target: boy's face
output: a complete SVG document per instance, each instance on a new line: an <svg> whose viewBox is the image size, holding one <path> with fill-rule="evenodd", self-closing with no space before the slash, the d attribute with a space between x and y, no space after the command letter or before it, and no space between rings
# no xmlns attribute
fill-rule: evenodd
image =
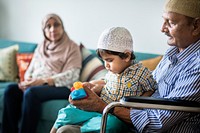
<svg viewBox="0 0 200 133"><path fill-rule="evenodd" d="M101 55L102 60L103 59L105 67L107 70L112 72L116 74L118 74L122 73L125 69L131 65L131 62L129 58L123 59L116 55L108 54L104 53L106 54Z"/></svg>

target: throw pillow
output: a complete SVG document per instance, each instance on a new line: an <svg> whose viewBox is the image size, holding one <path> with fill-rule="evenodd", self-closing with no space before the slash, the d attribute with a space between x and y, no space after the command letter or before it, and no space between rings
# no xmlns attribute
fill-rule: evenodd
<svg viewBox="0 0 200 133"><path fill-rule="evenodd" d="M24 75L32 59L33 55L33 53L18 53L17 56L17 63L19 71L19 74L20 82L24 81Z"/></svg>
<svg viewBox="0 0 200 133"><path fill-rule="evenodd" d="M162 56L159 56L157 57L145 60L140 61L142 64L150 70L153 71L156 67L162 58Z"/></svg>
<svg viewBox="0 0 200 133"><path fill-rule="evenodd" d="M15 45L0 49L1 56L0 57L0 81L17 81L18 75L18 69L16 59L16 54L18 51L19 47L17 44Z"/></svg>
<svg viewBox="0 0 200 133"><path fill-rule="evenodd" d="M83 44L80 44L80 48L82 55L82 68L81 72L80 79L82 82L94 80L100 79L106 75L107 71L104 66L101 60L94 54L92 54L92 53L89 49L85 48Z"/></svg>

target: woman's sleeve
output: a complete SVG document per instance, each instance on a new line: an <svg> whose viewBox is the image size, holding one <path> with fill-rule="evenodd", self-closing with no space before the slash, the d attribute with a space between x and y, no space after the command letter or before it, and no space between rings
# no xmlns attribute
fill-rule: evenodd
<svg viewBox="0 0 200 133"><path fill-rule="evenodd" d="M56 87L65 86L69 88L70 88L72 87L74 82L78 81L80 76L80 72L81 68L74 68L70 69L64 72L57 74L53 76L52 77L54 81L54 83Z"/></svg>
<svg viewBox="0 0 200 133"><path fill-rule="evenodd" d="M55 86L59 87L60 86L65 86L69 88L71 88L73 85L73 83L79 80L81 68L82 66L82 58L79 46L78 45L74 45L77 47L74 47L69 51L67 60L64 66L63 65L63 70L66 70L62 72L53 76L52 77L54 81Z"/></svg>
<svg viewBox="0 0 200 133"><path fill-rule="evenodd" d="M36 61L38 57L38 54L37 49L38 49L37 47L32 58L30 65L29 64L28 68L25 73L24 78L27 79L32 77L32 74L34 70L34 66L35 62Z"/></svg>

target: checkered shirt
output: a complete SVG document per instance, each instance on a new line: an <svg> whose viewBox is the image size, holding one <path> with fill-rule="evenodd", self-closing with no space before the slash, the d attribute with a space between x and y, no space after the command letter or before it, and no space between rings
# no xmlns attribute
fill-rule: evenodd
<svg viewBox="0 0 200 133"><path fill-rule="evenodd" d="M100 95L103 101L104 101L107 103L113 102L114 101L118 101L124 96L140 96L146 91L155 91L153 90L157 89L157 84L153 77L151 73L146 67L142 66L142 64L138 63L132 65L126 69L120 74L115 74L111 72L108 72L105 77L105 80L106 84L102 90Z"/></svg>

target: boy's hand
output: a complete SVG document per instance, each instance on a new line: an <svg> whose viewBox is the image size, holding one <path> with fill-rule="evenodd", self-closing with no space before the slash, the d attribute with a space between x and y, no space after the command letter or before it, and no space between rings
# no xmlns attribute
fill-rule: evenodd
<svg viewBox="0 0 200 133"><path fill-rule="evenodd" d="M71 99L71 97L69 97L69 102L73 105L83 110L92 111L98 112L102 113L103 111L103 110L107 104L103 101L102 101L98 95L94 93L91 89L94 85L90 83L86 82L84 84L83 82L83 87L85 90L88 96L86 99L74 100Z"/></svg>

